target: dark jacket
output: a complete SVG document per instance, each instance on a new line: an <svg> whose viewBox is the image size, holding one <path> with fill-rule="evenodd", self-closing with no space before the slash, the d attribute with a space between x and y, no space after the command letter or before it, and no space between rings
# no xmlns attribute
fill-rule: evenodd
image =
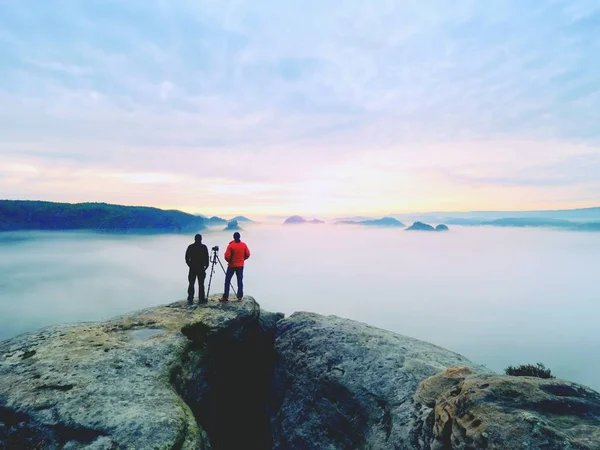
<svg viewBox="0 0 600 450"><path fill-rule="evenodd" d="M185 256L186 263L190 269L197 270L206 270L209 265L209 255L208 250L206 245L199 243L195 243L188 246Z"/></svg>
<svg viewBox="0 0 600 450"><path fill-rule="evenodd" d="M228 246L224 255L225 259L228 263L228 266L233 268L240 267L244 267L244 261L250 257L250 252L247 246L244 242L238 241L231 241Z"/></svg>

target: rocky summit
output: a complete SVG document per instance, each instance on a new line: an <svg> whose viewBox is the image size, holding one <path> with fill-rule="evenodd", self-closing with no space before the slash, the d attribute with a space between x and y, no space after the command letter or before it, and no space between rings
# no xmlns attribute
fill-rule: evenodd
<svg viewBox="0 0 600 450"><path fill-rule="evenodd" d="M349 320L299 312L288 317L263 311L250 296L242 302L220 304L213 296L206 305L189 309L184 302L139 311L104 322L51 327L0 342L0 449L406 449L446 450L451 449L600 449L600 393L567 381L497 375L457 354L434 345Z"/></svg>
<svg viewBox="0 0 600 450"><path fill-rule="evenodd" d="M220 304L214 300L207 306L190 309L182 302L138 312L102 323L51 327L39 332L16 337L0 344L0 448L89 449L204 449L217 448L235 448L235 433L243 433L245 438L265 447L269 445L269 424L263 401L268 394L272 364L262 359L271 356L276 319L283 317L262 312L254 300L248 299L240 303Z"/></svg>
<svg viewBox="0 0 600 450"><path fill-rule="evenodd" d="M331 449L354 448L385 449L404 449L413 448L412 428L415 409L413 398L420 381L452 366L471 364L466 358L437 346L352 321L335 317L325 317L309 313L297 313L278 323L276 344L277 362L276 386L277 412L273 421L274 449L307 448ZM478 371L485 372L482 367L471 365Z"/></svg>

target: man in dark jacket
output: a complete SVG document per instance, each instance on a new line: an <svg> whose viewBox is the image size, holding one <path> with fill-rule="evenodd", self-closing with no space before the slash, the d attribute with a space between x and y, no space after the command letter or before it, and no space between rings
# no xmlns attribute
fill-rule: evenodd
<svg viewBox="0 0 600 450"><path fill-rule="evenodd" d="M227 302L228 300L231 280L234 274L236 275L237 283L238 287L237 296L238 301L242 301L243 297L243 279L244 263L250 256L250 252L246 244L241 241L241 237L239 232L235 232L233 236L234 240L229 243L224 255L225 259L228 263L228 267L226 273L226 278L225 282L224 295L220 300L222 302Z"/></svg>
<svg viewBox="0 0 600 450"><path fill-rule="evenodd" d="M206 303L204 281L205 283L206 271L209 265L209 254L206 245L202 244L202 237L200 234L196 234L194 243L188 246L185 256L185 261L189 268L189 273L188 277L189 283L187 300L189 305L193 305L193 300L195 289L195 285L196 279L198 279L199 287L199 304Z"/></svg>

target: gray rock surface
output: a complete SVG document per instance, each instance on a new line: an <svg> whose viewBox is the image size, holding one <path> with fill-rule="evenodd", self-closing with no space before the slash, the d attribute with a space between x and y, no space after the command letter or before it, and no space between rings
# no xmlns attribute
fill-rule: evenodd
<svg viewBox="0 0 600 450"><path fill-rule="evenodd" d="M272 429L275 449L413 449L420 448L415 429L422 425L413 397L421 381L451 366L468 365L475 371L486 373L485 369L473 364L464 357L434 345L379 329L357 322L332 316L325 317L310 313L297 313L277 323L276 349L278 356L274 388Z"/></svg>
<svg viewBox="0 0 600 450"><path fill-rule="evenodd" d="M209 449L211 445L204 427L199 425L189 405L203 405L211 401L204 399L214 394L201 376L194 379L199 385L193 398L183 398L174 387L175 380L181 389L186 389L186 379L181 373L194 371L190 361L204 368L204 374L210 375L211 363L205 360L211 336L226 336L228 341L238 342L249 328L273 328L278 316L266 313L262 318L259 307L252 298L240 303L220 304L213 299L205 306L189 310L183 302L142 311L105 322L46 328L38 332L19 336L0 343L0 448L89 449L133 448L140 449ZM183 396L191 395L188 388Z"/></svg>
<svg viewBox="0 0 600 450"><path fill-rule="evenodd" d="M251 297L240 303L219 304L214 296L205 306L190 309L182 302L133 313L104 322L52 327L0 342L0 449L208 449L223 450L312 449L495 450L499 449L600 450L600 393L566 381L495 375L447 349L349 320L300 312L282 320L283 315L263 312Z"/></svg>
<svg viewBox="0 0 600 450"><path fill-rule="evenodd" d="M433 450L453 449L458 450L476 449L499 450L512 449L583 450L600 450L600 394L586 387L561 380L488 374L475 374L466 367L451 369L422 381L415 398L423 407L422 447Z"/></svg>

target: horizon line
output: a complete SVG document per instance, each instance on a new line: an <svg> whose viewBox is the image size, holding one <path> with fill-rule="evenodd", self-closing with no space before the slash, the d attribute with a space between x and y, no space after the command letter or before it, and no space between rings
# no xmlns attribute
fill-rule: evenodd
<svg viewBox="0 0 600 450"><path fill-rule="evenodd" d="M341 219L360 216L369 217L389 217L397 215L447 214L464 214L487 213L508 213L565 212L582 211L600 209L600 203L595 206L578 207L572 208L544 209L498 209L470 210L440 210L422 211L377 213L339 213L334 215L336 219ZM226 214L218 213L189 212L180 208L174 207L138 204L134 204L112 203L104 201L85 201L81 202L59 201L36 199L20 199L0 198L0 201L44 202L51 203L76 205L79 204L104 204L116 206L156 208L157 209L178 211L193 215L201 215L209 218L214 217L218 217ZM324 217L328 215L315 215L311 213L289 213L259 214L241 211L232 215L232 217L253 215L261 217L268 217L279 218L290 217L296 215L313 218Z"/></svg>

